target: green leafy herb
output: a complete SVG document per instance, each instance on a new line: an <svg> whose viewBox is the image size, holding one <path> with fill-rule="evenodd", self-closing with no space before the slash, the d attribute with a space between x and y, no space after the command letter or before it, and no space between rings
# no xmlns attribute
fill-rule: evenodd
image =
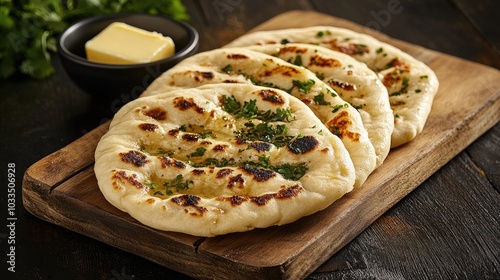
<svg viewBox="0 0 500 280"><path fill-rule="evenodd" d="M210 158L204 160L206 161L199 163L191 163L192 166L197 167L215 166L216 167L226 167L228 166L233 167L237 166L245 168L260 168L274 171L282 175L285 179L290 180L299 180L308 170L307 164L303 162L299 163L295 165L286 163L281 165L273 166L269 161L270 157L266 155L262 155L258 157L258 161L246 161L238 163L233 159L228 159L224 158L220 159Z"/></svg>
<svg viewBox="0 0 500 280"><path fill-rule="evenodd" d="M283 44L287 44L291 42L289 40L285 38L286 39L282 39L280 43Z"/></svg>
<svg viewBox="0 0 500 280"><path fill-rule="evenodd" d="M236 161L232 158L219 158L221 159L213 158L207 158L203 160L205 161L199 162L189 162L190 165L194 167L200 167L213 166L217 167L234 166L236 165Z"/></svg>
<svg viewBox="0 0 500 280"><path fill-rule="evenodd" d="M339 127L335 126L330 126L329 129L333 134L339 137L341 137L341 131Z"/></svg>
<svg viewBox="0 0 500 280"><path fill-rule="evenodd" d="M257 162L249 161L243 163L243 168L261 168L271 170L276 172L282 175L285 179L290 180L299 180L306 173L308 169L307 165L303 162L296 165L291 164L287 163L280 165L274 166L269 163L269 156L261 155Z"/></svg>
<svg viewBox="0 0 500 280"><path fill-rule="evenodd" d="M333 108L332 113L335 113L341 109L346 108L350 107L349 106L348 103L343 103L345 104L339 104L332 107Z"/></svg>
<svg viewBox="0 0 500 280"><path fill-rule="evenodd" d="M289 108L284 109L280 108L276 108L276 112L268 111L261 110L257 107L255 98L249 101L245 101L243 105L233 96L229 97L227 96L223 96L223 107L225 111L229 113L234 114L236 118L256 119L263 120L267 122L285 121L288 122L292 121L294 119Z"/></svg>
<svg viewBox="0 0 500 280"><path fill-rule="evenodd" d="M147 180L143 183L151 189L156 189L158 188L158 184L155 183L149 180Z"/></svg>
<svg viewBox="0 0 500 280"><path fill-rule="evenodd" d="M314 102L319 105L325 105L327 106L331 104L331 103L324 100L324 93L321 93L313 97Z"/></svg>
<svg viewBox="0 0 500 280"><path fill-rule="evenodd" d="M409 78L407 77L403 77L402 86L400 90L392 93L391 92L390 96L399 96L401 94L407 93L408 91L409 82Z"/></svg>
<svg viewBox="0 0 500 280"><path fill-rule="evenodd" d="M148 180L146 181L150 183L144 183L147 185L153 190L154 190L153 195L158 196L165 196L165 195L169 196L173 194L175 193L173 192L179 192L183 190L188 190L190 185L193 184L193 180L184 180L183 176L182 174L178 174L175 178L174 180L162 182L164 183L160 185L156 183L152 183Z"/></svg>
<svg viewBox="0 0 500 280"><path fill-rule="evenodd" d="M316 72L315 74L318 79L323 80L325 79L325 77L324 73L322 73Z"/></svg>
<svg viewBox="0 0 500 280"><path fill-rule="evenodd" d="M296 55L294 59L291 58L287 61L297 66L303 66L302 62L302 58L301 55Z"/></svg>
<svg viewBox="0 0 500 280"><path fill-rule="evenodd" d="M214 137L214 133L211 131L206 131L204 126L202 125L195 125L191 124L187 125L183 124L184 125L179 126L178 130L180 131L187 132L191 132L196 134L198 138L203 139L205 139L211 136Z"/></svg>
<svg viewBox="0 0 500 280"><path fill-rule="evenodd" d="M199 157L203 156L206 151L206 148L202 147L198 147L195 152L192 153L187 156L190 157Z"/></svg>
<svg viewBox="0 0 500 280"><path fill-rule="evenodd" d="M300 92L308 94L311 89L314 86L315 82L314 80L302 81L297 80L293 80L292 82L293 86L289 91L290 92L295 87L297 87Z"/></svg>
<svg viewBox="0 0 500 280"><path fill-rule="evenodd" d="M329 35L332 33L328 30L324 31L319 31L316 35L316 37L320 38L324 36L325 34Z"/></svg>
<svg viewBox="0 0 500 280"><path fill-rule="evenodd" d="M186 190L188 189L190 184L194 184L192 180L187 180L183 181L183 176L182 174L178 174L175 179L171 182L166 182L162 185L165 187L175 187L177 191L182 190Z"/></svg>
<svg viewBox="0 0 500 280"><path fill-rule="evenodd" d="M257 125L253 125L253 123L247 123L247 129L245 129L233 132L236 136L244 141L261 141L273 144L277 147L281 147L287 145L293 138L293 136L286 135L288 128L286 125L281 125L281 124L274 126L270 124L266 123L260 123Z"/></svg>
<svg viewBox="0 0 500 280"><path fill-rule="evenodd" d="M229 74L233 71L232 67L233 66L229 64L227 65L221 69L222 72L228 74Z"/></svg>
<svg viewBox="0 0 500 280"><path fill-rule="evenodd" d="M181 0L44 0L28 0L22 1L0 0L0 50L0 78L5 79L13 75L17 72L28 75L33 78L42 79L51 75L54 71L50 55L56 51L56 39L67 26L77 20L96 15L123 12L140 12L167 15L180 20L189 20L187 11Z"/></svg>

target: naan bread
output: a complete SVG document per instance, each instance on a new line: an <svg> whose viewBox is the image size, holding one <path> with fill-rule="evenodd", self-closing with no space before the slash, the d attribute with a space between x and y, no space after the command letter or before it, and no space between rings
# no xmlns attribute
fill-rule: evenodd
<svg viewBox="0 0 500 280"><path fill-rule="evenodd" d="M371 69L377 73L388 90L390 103L394 113L395 126L392 137L392 147L397 147L412 140L422 131L431 109L434 98L438 90L439 83L435 74L428 66L393 46L379 41L373 37L350 30L328 26L316 26L312 27L255 32L245 35L226 45L226 47L237 47L268 44L304 43L322 46L345 53L366 64Z"/></svg>
<svg viewBox="0 0 500 280"><path fill-rule="evenodd" d="M205 84L224 83L244 83L270 87L284 90L306 103L332 133L340 137L350 155L356 170L356 180L355 187L361 186L376 167L376 157L375 150L368 137L368 133L364 127L359 112L348 103L338 96L336 92L324 82L317 78L315 74L303 67L297 66L275 57L258 52L243 48L223 48L200 53L186 59L164 73L153 82L142 95L147 96L169 91L179 88L190 88Z"/></svg>
<svg viewBox="0 0 500 280"><path fill-rule="evenodd" d="M340 96L344 100L348 102L360 112L364 127L366 128L370 140L374 147L377 158L377 166L383 163L390 150L391 144L391 137L394 127L394 117L390 104L387 90L376 74L363 63L345 54L322 47L308 44L297 44L291 43L286 45L278 44L270 44L254 46L249 47L249 49L272 55L297 65L305 67L317 75L316 76L333 88Z"/></svg>
<svg viewBox="0 0 500 280"><path fill-rule="evenodd" d="M290 223L302 217L324 209L353 188L355 177L354 167L347 151L339 138L330 133L320 120L299 100L280 90L242 84L216 84L195 88L178 90L134 100L122 107L113 118L108 131L99 142L95 154L95 172L100 190L111 204L148 226L161 230L181 232L197 236L212 236Z"/></svg>

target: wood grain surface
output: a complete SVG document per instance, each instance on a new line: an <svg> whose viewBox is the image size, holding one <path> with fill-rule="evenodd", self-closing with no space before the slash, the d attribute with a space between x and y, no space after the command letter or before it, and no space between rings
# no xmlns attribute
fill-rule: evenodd
<svg viewBox="0 0 500 280"><path fill-rule="evenodd" d="M414 141L392 151L382 166L372 174L363 187L347 195L322 212L301 219L293 224L210 238L201 238L180 234L157 231L141 225L125 214L112 207L100 194L93 171L93 149L100 137L108 129L106 123L62 149L44 158L30 167L25 174L23 188L23 201L27 210L40 218L101 241L196 278L213 279L278 279L303 278L311 273L364 230L385 212L428 178L500 120L500 72L495 69L394 39L382 34L374 33L361 26L348 21L315 12L292 11L278 15L252 30L265 30L316 25L328 25L344 27L371 34L408 52L429 65L436 73L440 81L440 88L424 131ZM404 221L387 218L387 222L382 224L395 232L408 230ZM354 266L363 266L365 254L356 255L353 251ZM463 75L478 77L473 84L464 79ZM319 268L325 271L336 265L330 262ZM462 193L444 194L437 190L436 195L455 195L459 201ZM431 200L421 203L429 207L435 202ZM450 176L463 171L458 169L450 172ZM407 250L412 250L410 238ZM459 156L456 161L467 160ZM420 209L414 209L417 216ZM360 248L359 253L367 249ZM456 217L451 213L450 219Z"/></svg>

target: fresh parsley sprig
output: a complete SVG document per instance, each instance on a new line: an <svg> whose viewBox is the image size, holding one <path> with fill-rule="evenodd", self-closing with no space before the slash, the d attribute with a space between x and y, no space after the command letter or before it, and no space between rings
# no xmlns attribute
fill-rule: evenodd
<svg viewBox="0 0 500 280"><path fill-rule="evenodd" d="M180 0L23 0L19 1L5 0L0 0L0 51L0 79L6 79L17 73L25 74L36 79L42 79L51 75L54 71L51 54L56 51L56 38L67 26L77 20L87 17L104 14L123 12L138 12L167 15L180 20L188 20L189 18L185 7Z"/></svg>

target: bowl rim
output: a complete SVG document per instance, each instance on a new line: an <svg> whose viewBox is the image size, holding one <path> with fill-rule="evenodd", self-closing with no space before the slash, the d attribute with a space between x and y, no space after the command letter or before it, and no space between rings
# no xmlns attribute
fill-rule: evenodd
<svg viewBox="0 0 500 280"><path fill-rule="evenodd" d="M93 16L77 21L66 27L60 35L57 41L57 49L60 55L66 56L69 59L79 64L86 66L104 69L122 69L141 68L163 63L174 61L189 54L197 49L199 42L199 33L194 27L189 24L165 15L131 12L125 13L116 13ZM170 57L150 62L129 64L112 64L98 63L89 61L85 58L75 54L67 49L63 43L69 35L76 29L82 26L103 20L117 18L125 18L131 16L139 16L159 18L170 21L180 26L187 31L189 38L187 46L183 48Z"/></svg>

